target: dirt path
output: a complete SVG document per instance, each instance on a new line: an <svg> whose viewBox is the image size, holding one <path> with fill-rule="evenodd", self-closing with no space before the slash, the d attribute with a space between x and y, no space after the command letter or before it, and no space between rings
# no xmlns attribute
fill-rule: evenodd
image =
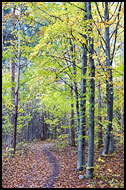
<svg viewBox="0 0 126 190"><path fill-rule="evenodd" d="M53 188L54 185L56 181L56 177L58 176L59 172L59 165L57 160L53 154L48 149L52 147L52 143L46 142L45 143L41 142L36 142L32 143L28 143L26 146L25 153L21 155L17 153L13 159L5 157L4 158L2 162L2 184L3 188L49 188Z"/></svg>
<svg viewBox="0 0 126 190"><path fill-rule="evenodd" d="M26 149L24 149L26 153L21 154L21 152L17 152L14 158L2 157L2 187L5 188L116 188L124 188L124 151L122 146L116 147L116 153L107 157L101 157L101 150L97 149L95 151L94 161L95 165L94 178L92 179L85 178L84 180L78 179L78 172L76 172L77 156L77 147L66 147L62 149L58 150L53 146L52 142L36 141L38 142L26 143ZM87 163L87 152L85 159ZM83 174L86 175L86 171L84 171Z"/></svg>
<svg viewBox="0 0 126 190"><path fill-rule="evenodd" d="M42 187L43 188L53 188L54 183L55 185L56 177L58 176L59 172L59 167L58 163L56 159L47 148L48 147L44 148L43 149L43 150L45 154L48 158L49 163L52 164L53 168L53 173L52 174L46 182Z"/></svg>

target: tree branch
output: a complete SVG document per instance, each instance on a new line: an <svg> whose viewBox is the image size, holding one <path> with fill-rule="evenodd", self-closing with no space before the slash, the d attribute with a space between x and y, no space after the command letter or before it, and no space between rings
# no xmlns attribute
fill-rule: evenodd
<svg viewBox="0 0 126 190"><path fill-rule="evenodd" d="M119 4L119 1L118 3L113 14L109 19L109 22L111 20L115 13Z"/></svg>
<svg viewBox="0 0 126 190"><path fill-rule="evenodd" d="M99 8L97 2L95 2L97 10L102 22L104 23L103 19L99 10Z"/></svg>
<svg viewBox="0 0 126 190"><path fill-rule="evenodd" d="M121 1L118 13L117 17L118 15L118 21L116 27L115 33L115 37L113 49L111 56L111 64L112 64L114 56L116 43L117 37L117 33L119 22L119 15L121 8L122 3Z"/></svg>

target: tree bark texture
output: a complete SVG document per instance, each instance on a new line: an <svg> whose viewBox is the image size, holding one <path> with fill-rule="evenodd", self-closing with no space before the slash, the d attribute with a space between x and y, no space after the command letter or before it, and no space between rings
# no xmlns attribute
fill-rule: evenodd
<svg viewBox="0 0 126 190"><path fill-rule="evenodd" d="M90 98L89 103L90 101L89 118L89 137L88 154L87 171L87 177L89 178L93 178L93 173L94 167L93 169L94 152L94 112L95 90L95 79L94 81L95 73L95 69L94 60L92 56L93 56L94 50L93 43L94 43L93 39L90 35L91 32L92 34L92 25L90 20L92 19L91 10L91 2L87 2L87 18L90 22L89 29L88 28L89 34L89 50L90 54L89 56L90 72Z"/></svg>
<svg viewBox="0 0 126 190"><path fill-rule="evenodd" d="M87 62L87 46L86 48L87 43L85 45L84 43L82 48L83 50L82 62L81 73L81 86L80 103L80 124L78 136L78 159L77 168L80 172L81 171L85 169L85 138L86 132L85 134L86 120L86 78ZM85 21L87 19L87 15L85 13L84 18ZM84 37L86 41L87 42L87 37L84 33ZM86 3L85 4L86 6Z"/></svg>
<svg viewBox="0 0 126 190"><path fill-rule="evenodd" d="M106 69L108 77L106 80L106 90L107 106L107 118L108 122L107 127L105 139L103 153L102 151L102 155L104 155L108 154L109 148L110 145L110 153L113 153L114 151L113 139L113 135L111 134L112 132L112 127L113 111L113 87L112 74L112 70L111 65L112 67L112 62L110 60L110 45L109 30L109 26L110 25L106 24L105 31L105 41L106 49L105 47L106 53ZM106 23L109 19L109 13L108 6L108 2L105 2L105 11L104 13L105 21ZM110 143L111 140L111 145Z"/></svg>
<svg viewBox="0 0 126 190"><path fill-rule="evenodd" d="M98 148L101 148L102 143L103 145L102 136L102 126L101 121L102 123L101 111L102 107L101 102L101 83L99 79L98 83L97 88L98 86L98 115L97 120L98 118Z"/></svg>

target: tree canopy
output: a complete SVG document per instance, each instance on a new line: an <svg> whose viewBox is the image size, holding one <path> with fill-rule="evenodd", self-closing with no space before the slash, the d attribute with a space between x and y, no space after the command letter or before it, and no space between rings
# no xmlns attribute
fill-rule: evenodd
<svg viewBox="0 0 126 190"><path fill-rule="evenodd" d="M58 147L64 147L65 145L78 146L78 155L77 168L79 171L87 169L87 176L92 178L94 166L93 164L94 154L94 147L103 147L102 156L114 153L115 141L119 144L123 143L124 127L124 2L2 2L2 125L2 132L3 144L7 144L10 155L14 155L16 150L16 144L22 141L32 141L36 139L44 140L50 138L55 139L56 143ZM85 158L85 148L88 144L88 163L86 169Z"/></svg>

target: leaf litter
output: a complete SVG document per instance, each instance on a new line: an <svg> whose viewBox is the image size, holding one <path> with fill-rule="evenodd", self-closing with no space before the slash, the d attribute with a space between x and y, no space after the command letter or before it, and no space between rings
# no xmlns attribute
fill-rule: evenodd
<svg viewBox="0 0 126 190"><path fill-rule="evenodd" d="M27 143L26 149L25 153L21 154L16 154L14 158L11 158L4 156L2 162L2 187L5 188L48 188L108 188L124 188L124 149L120 146L116 147L116 154L110 155L105 157L101 156L101 149L96 149L94 159L95 166L94 167L94 179L87 179L85 176L84 179L79 179L79 175L83 175L86 176L86 171L81 172L77 172L76 168L77 164L77 147L65 147L61 149L57 149L51 142L41 141L37 141L33 143ZM87 164L87 149L86 152L86 157L85 159Z"/></svg>

